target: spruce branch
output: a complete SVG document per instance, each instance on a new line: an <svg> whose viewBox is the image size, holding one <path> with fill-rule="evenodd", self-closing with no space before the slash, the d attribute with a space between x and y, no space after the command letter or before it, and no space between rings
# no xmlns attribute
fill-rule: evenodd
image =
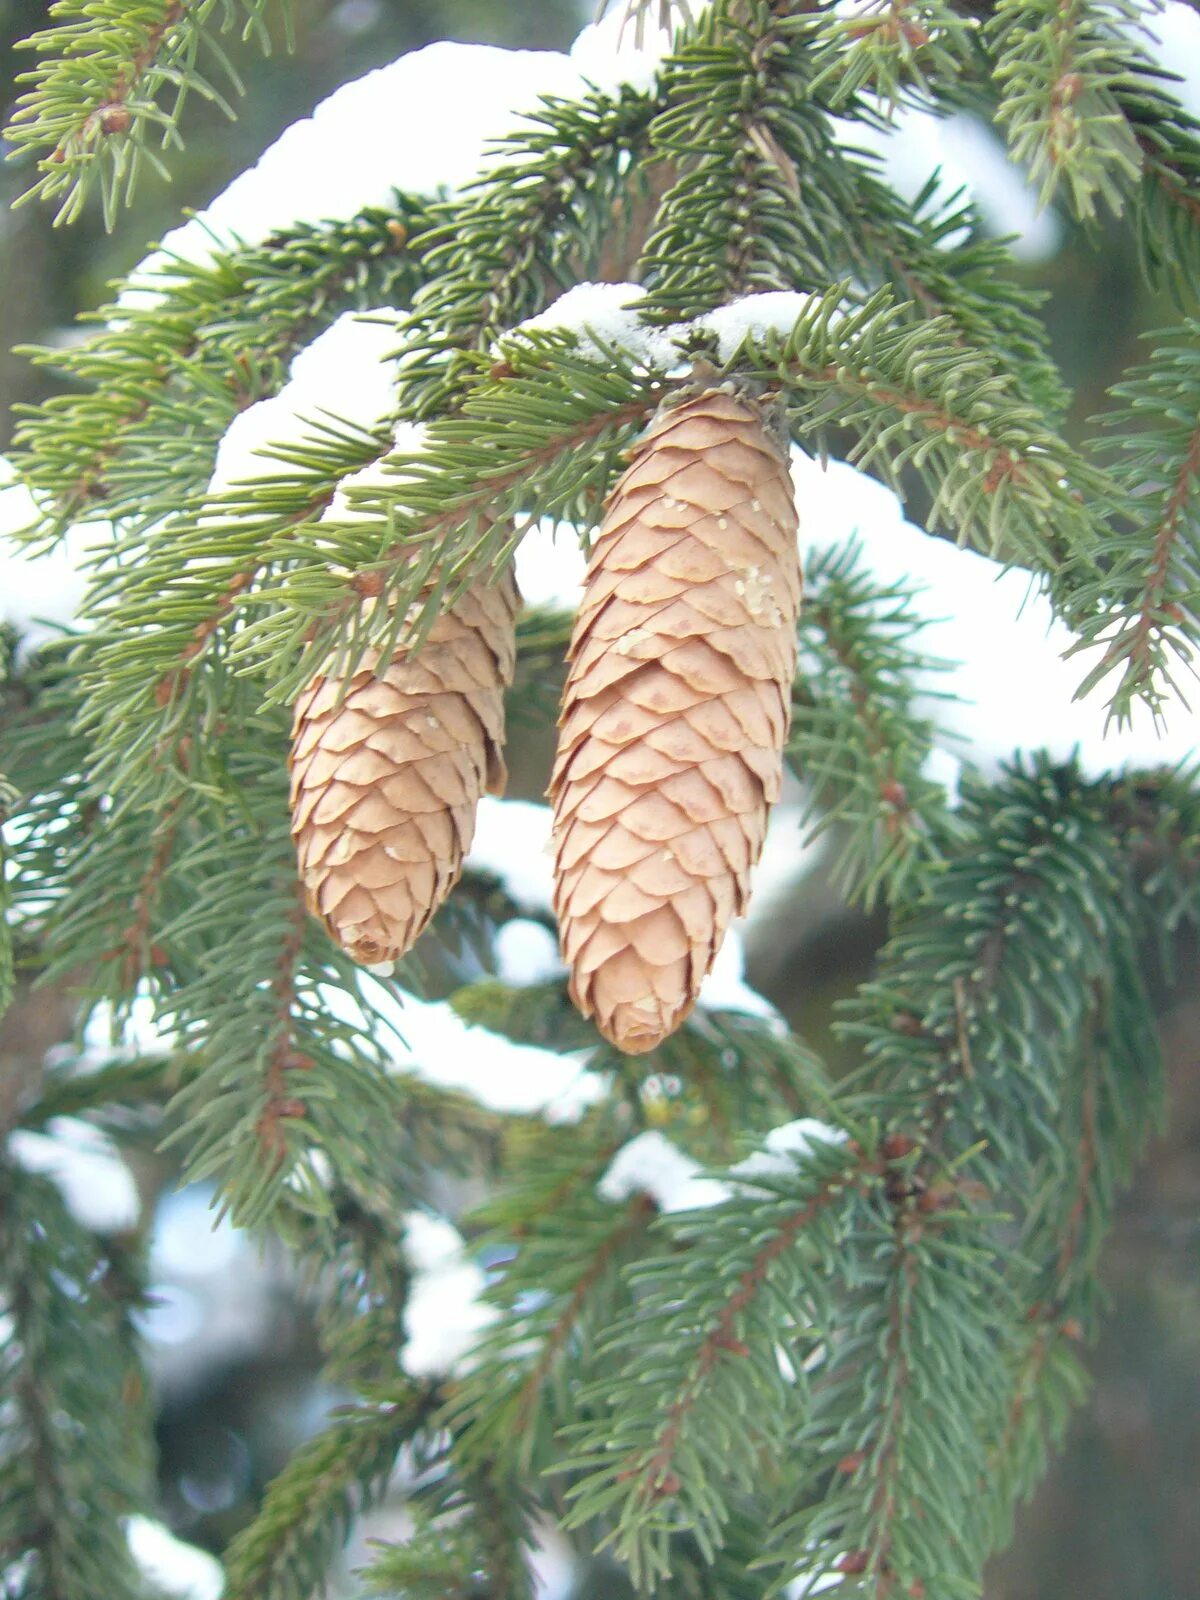
<svg viewBox="0 0 1200 1600"><path fill-rule="evenodd" d="M587 361L571 357L562 338L540 339L519 373L481 380L458 416L429 423L423 453L386 457L379 486L352 492L351 507L370 514L349 523L307 523L288 538L285 552L292 564L280 583L263 595L275 609L248 630L240 647L277 661L293 659L298 630L307 632L304 653L273 691L288 696L334 653L333 670L342 675L354 669L368 645L390 655L403 637L419 642L439 611L481 577L502 570L522 531L544 515L587 523L593 519L619 452L664 389L658 378L621 369L602 371ZM368 612L360 604L364 595L383 601ZM579 475L580 452L589 456L587 475Z"/></svg>
<svg viewBox="0 0 1200 1600"><path fill-rule="evenodd" d="M861 1570L874 1576L881 1595L891 1568L897 1585L917 1580L939 1593L951 1581L969 1585L1045 1451L1032 1453L1023 1414L1038 1386L1041 1357L1046 1356L1042 1417L1059 1427L1065 1396L1079 1393L1072 1362L1049 1338L1076 1333L1094 1294L1094 1262L1115 1184L1127 1176L1158 1099L1139 1090L1151 1011L1137 977L1136 924L1115 838L1105 828L1102 791L1084 790L1072 776L1043 770L1010 778L1008 793L985 825L991 844L977 836L929 887L925 907L895 935L881 962L879 980L865 989L852 1030L864 1039L871 1085L859 1114L875 1103L895 1130L884 1141L899 1163L890 1193L911 1219L915 1244L965 1225L972 1257L1000 1300L1053 1320L1046 1342L1021 1336L1017 1361L1005 1343L955 1352L969 1358L970 1378L955 1413L972 1418L968 1439L955 1441L960 1484L974 1472L980 1489L966 1498L979 1515L952 1527L926 1553L907 1520L888 1537L905 1539L904 1561L890 1544L886 1565L872 1505L853 1507L850 1522L837 1522L833 1542L865 1553ZM966 1306L941 1315L940 1356L945 1368L949 1339L976 1338ZM1042 918L1066 897L1056 964L1029 946L1029 938L1055 937ZM1041 1015L1029 1010L1032 992L1017 974L1030 959L1042 975ZM991 1205L1023 1219L1015 1250L987 1211ZM796 1516L785 1525L788 1545L819 1527L820 1517ZM1024 1118L1012 1119L1011 1084L1024 1082ZM991 886L973 902L964 893L966 876ZM828 1439L825 1460L848 1446L845 1431ZM980 791L968 803L968 823L983 822ZM938 1485L955 1478L949 1460L931 1478ZM943 961L956 937L968 947L957 959ZM847 1364L847 1381L863 1385L863 1372ZM908 1341L909 1361L927 1339ZM918 1101L906 1099L927 1071ZM940 989L936 1021L929 999Z"/></svg>
<svg viewBox="0 0 1200 1600"><path fill-rule="evenodd" d="M1172 93L1173 73L1145 70L1133 83L1117 86L1115 92L1122 111L1134 131L1144 168L1134 218L1134 231L1144 274L1152 287L1168 285L1182 309L1190 309L1200 283L1200 199L1196 190L1200 172L1200 122L1182 107Z"/></svg>
<svg viewBox="0 0 1200 1600"><path fill-rule="evenodd" d="M728 365L781 386L794 437L810 450L822 451L830 424L857 436L849 458L878 473L903 495L902 468L913 468L933 497L926 524L932 532L944 527L962 542L1041 573L1068 619L1077 607L1059 572L1064 558L1074 552L1083 572L1089 569L1096 526L1084 494L1098 485L1098 475L1047 429L1041 416L1019 393L1012 377L981 349L968 349L948 318L915 322L881 290L859 305L848 304L839 288L814 299L790 335L747 340Z"/></svg>
<svg viewBox="0 0 1200 1600"><path fill-rule="evenodd" d="M844 260L849 176L833 141L827 117L812 98L804 16L791 17L763 1L719 0L677 49L664 85L666 104L650 129L654 152L679 166L679 175L664 196L636 275L649 286L645 315L665 321L694 316L740 294L769 289L823 286L840 275L839 246Z"/></svg>
<svg viewBox="0 0 1200 1600"><path fill-rule="evenodd" d="M852 268L865 282L889 284L898 300L908 302L914 321L945 316L951 322L964 349L995 348L1020 389L1047 421L1057 422L1066 414L1068 393L1048 349L1045 330L1036 314L1041 296L1017 285L1012 276L1013 260L1004 245L981 236L980 221L972 208L956 199L939 203L936 178L907 206L864 164L855 163L855 227L862 245Z"/></svg>
<svg viewBox="0 0 1200 1600"><path fill-rule="evenodd" d="M137 1600L142 1591L125 1539L121 1517L146 1509L152 1486L152 1450L147 1388L126 1321L139 1302L139 1292L123 1286L118 1246L103 1247L67 1213L54 1185L6 1163L0 1165L0 1363L6 1399L0 1418L0 1562L12 1600L93 1600L99 1593L120 1600Z"/></svg>
<svg viewBox="0 0 1200 1600"><path fill-rule="evenodd" d="M245 632L237 648L271 661L278 696L293 694L334 652L338 671L351 671L369 646L390 654L401 639L422 639L439 607L503 564L525 528L544 516L590 524L612 479L618 450L670 388L662 377L613 347L603 368L577 352L573 334L529 335L501 367L480 378L458 417L431 422L421 455L389 457L377 486L352 492L352 507L369 515L343 525L326 521L289 529L278 553L291 564L278 583L262 591L272 610ZM1071 583L1084 581L1096 528L1083 494L1096 475L1053 435L983 350L967 352L947 322L914 323L884 290L853 306L840 286L814 298L790 335L746 340L726 366L733 375L780 387L796 438L820 451L831 423L858 436L851 456L902 489L901 469L915 469L933 496L930 527L949 526L960 540L1043 573L1068 619L1077 611L1061 569L1068 554L1076 557ZM362 595L387 602L364 611ZM254 514L253 494L236 514ZM297 634L307 635L297 661Z"/></svg>
<svg viewBox="0 0 1200 1600"><path fill-rule="evenodd" d="M77 347L31 351L36 362L87 386L88 392L55 396L27 412L17 427L16 464L44 504L43 520L30 536L36 544L58 537L73 521L110 515L151 523L187 504L209 481L218 440L239 411L279 389L289 359L345 310L408 302L423 274L418 239L427 224L425 203L398 196L395 211L367 211L345 223L300 227L259 247L227 252L205 266L172 261L138 279L139 295L96 313L107 325Z"/></svg>
<svg viewBox="0 0 1200 1600"><path fill-rule="evenodd" d="M1035 1486L1044 1471L1049 1452L1060 1442L1072 1409L1087 1388L1077 1352L1080 1342L1096 1333L1102 1300L1097 1274L1098 1258L1112 1223L1117 1191L1129 1181L1148 1135L1162 1122L1166 1091L1164 1067L1154 1034L1145 1027L1151 1008L1142 973L1146 935L1154 914L1143 904L1141 916L1113 922L1110 932L1111 976L1107 989L1095 985L1078 1052L1078 1065L1063 1094L1059 1139L1069 1165L1069 1182L1046 1190L1045 1204L1031 1206L1019 1253L1040 1267L1025 1291L1029 1304L1013 1351L1009 1406L991 1454L997 1514L991 1538L994 1549L1011 1537L1011 1513Z"/></svg>
<svg viewBox="0 0 1200 1600"><path fill-rule="evenodd" d="M544 100L532 115L533 129L499 147L508 156L451 202L435 208L420 243L428 276L427 286L415 297L410 320L402 330L406 356L400 401L406 413L426 419L459 407L477 370L479 353L486 351L496 334L541 310L556 292L595 272L621 224L627 191L638 184L656 99L625 89L617 98L591 93L574 102Z"/></svg>
<svg viewBox="0 0 1200 1600"><path fill-rule="evenodd" d="M1095 217L1098 202L1119 214L1127 194L1140 179L1142 164L1137 137L1120 104L1118 89L1135 89L1148 64L1131 36L1141 17L1136 0L997 0L987 39L995 57L995 78L1002 92L997 114L1007 126L1012 156L1026 164L1045 204L1063 187L1075 214L1086 221Z"/></svg>
<svg viewBox="0 0 1200 1600"><path fill-rule="evenodd" d="M861 892L869 906L881 890L890 898L902 898L916 876L942 853L940 841L950 821L942 788L923 774L933 743L933 724L915 710L913 682L940 665L921 655L913 643L922 623L910 608L910 593L899 586L888 590L857 570L854 544L839 552L828 552L806 563L806 599L800 621L801 651L789 751L789 762L810 787L808 818L818 817L812 837L837 822L847 825L848 833L836 870L845 892Z"/></svg>
<svg viewBox="0 0 1200 1600"><path fill-rule="evenodd" d="M164 1102L177 1077L188 1070L187 1063L165 1055L121 1059L81 1072L73 1065L48 1073L34 1102L21 1112L18 1126L39 1131L56 1118L106 1114L114 1109L135 1109Z"/></svg>
<svg viewBox="0 0 1200 1600"><path fill-rule="evenodd" d="M1193 321L1154 337L1160 341L1148 365L1134 370L1111 391L1121 406L1102 419L1106 429L1094 448L1110 465L1120 521L1098 552L1106 570L1095 586L1096 607L1076 651L1101 642L1104 650L1079 689L1085 695L1113 672L1120 673L1112 698L1113 713L1126 718L1135 697L1142 696L1156 708L1161 704L1164 686L1173 686L1178 661L1189 671L1200 640L1200 322Z"/></svg>
<svg viewBox="0 0 1200 1600"><path fill-rule="evenodd" d="M329 1210L329 1196L309 1157L313 1148L336 1151L338 1176L347 1185L370 1193L373 1170L388 1172L400 1192L417 1192L410 1151L399 1130L404 1097L386 1075L385 1042L331 1015L321 991L332 966L335 982L355 996L358 986L347 963L339 962L307 915L295 878L279 777L268 787L268 756L253 769L234 770L233 781L249 781L274 804L256 828L246 817L195 841L179 863L179 873L195 886L192 899L161 932L176 982L160 1003L163 1019L204 1050L210 1065L177 1095L172 1112L180 1121L171 1142L187 1141L189 1176L220 1179L225 1206L236 1222L257 1222L285 1202L320 1212Z"/></svg>
<svg viewBox="0 0 1200 1600"><path fill-rule="evenodd" d="M575 1423L564 1431L572 1446L564 1467L580 1478L571 1488L569 1526L593 1523L608 1530L603 1537L629 1565L635 1583L652 1589L671 1573L671 1539L692 1532L708 1559L720 1545L733 1490L748 1492L759 1482L766 1462L786 1451L786 1418L796 1402L793 1385L808 1395L802 1356L819 1347L828 1324L827 1288L820 1263L842 1247L847 1217L879 1181L879 1170L859 1147L833 1144L818 1149L792 1185L764 1179L743 1197L675 1223L676 1249L638 1264L630 1277L637 1308L616 1324L601 1352L620 1363L620 1377L593 1385L583 1398L601 1407L595 1423Z"/></svg>
<svg viewBox="0 0 1200 1600"><path fill-rule="evenodd" d="M237 678L229 663L231 637L243 626L247 608L254 606L282 534L317 514L330 503L339 479L384 451L384 435L316 424L307 449L294 448L277 476L256 488L257 504L250 514L223 511L221 502L198 501L175 518L119 537L96 568L88 605L101 625L87 643L80 722L92 745L92 779L129 805L154 809L161 843L166 820L195 805L199 783L188 767L203 756L208 776L223 722L224 738L234 742L257 714L254 686ZM215 743L196 748L192 736L197 724L210 731ZM282 750L286 732L277 718L271 729Z"/></svg>
<svg viewBox="0 0 1200 1600"><path fill-rule="evenodd" d="M398 1392L393 1388L335 1412L329 1426L298 1449L284 1470L271 1483L256 1518L233 1541L225 1556L227 1600L309 1600L312 1595L325 1592L329 1564L348 1537L354 1519L383 1496L400 1449L429 1426L437 1404L437 1390L415 1386Z"/></svg>
<svg viewBox="0 0 1200 1600"><path fill-rule="evenodd" d="M836 11L816 12L816 45L825 62L814 78L813 90L835 108L853 104L860 96L871 95L891 106L902 101L930 103L939 88L972 71L978 31L976 24L945 0L870 0L851 15L839 16Z"/></svg>
<svg viewBox="0 0 1200 1600"><path fill-rule="evenodd" d="M563 1152L543 1137L535 1166L519 1166L515 1181L476 1220L491 1224L496 1243L517 1251L497 1293L505 1314L478 1347L472 1371L456 1383L446 1415L456 1433L455 1454L467 1464L500 1461L521 1475L548 1468L553 1462L553 1432L571 1414L570 1396L595 1363L595 1339L625 1300L619 1289L619 1268L644 1244L646 1229L656 1212L652 1201L642 1194L617 1207L600 1199L594 1187L621 1141L592 1133Z"/></svg>
<svg viewBox="0 0 1200 1600"><path fill-rule="evenodd" d="M39 175L25 196L61 201L56 221L74 221L94 187L100 190L105 225L111 229L119 205L130 200L143 163L149 163L166 176L162 161L147 147L152 134L161 129L162 149L181 142L178 129L187 95L196 93L234 115L225 95L199 65L200 50L206 46L221 79L238 95L243 91L235 69L211 35L239 28L243 38L256 36L266 51L271 45L264 21L268 0L80 0L57 0L48 13L53 24L23 42L42 59L17 81L30 85L20 97L6 133L15 153L44 151L38 162Z"/></svg>

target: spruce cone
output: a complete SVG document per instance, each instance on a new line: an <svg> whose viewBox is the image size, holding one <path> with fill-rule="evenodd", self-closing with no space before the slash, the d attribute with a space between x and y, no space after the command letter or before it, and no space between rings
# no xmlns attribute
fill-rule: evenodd
<svg viewBox="0 0 1200 1600"><path fill-rule="evenodd" d="M378 655L368 655L346 689L338 678L318 675L296 701L290 759L292 830L309 906L342 948L364 965L393 961L408 950L457 880L473 834L476 807L482 792L502 792L505 784L503 694L512 677L515 657L515 616L519 599L511 571L497 586L476 585L438 619L417 655L401 651L377 677Z"/></svg>
<svg viewBox="0 0 1200 1600"><path fill-rule="evenodd" d="M658 414L614 490L591 558L574 635L551 792L555 810L556 907L573 1000L609 1040L628 1053L643 1053L661 1042L689 1015L731 918L746 909L750 870L761 850L769 805L778 795L796 657L795 626L801 591L796 515L787 461L754 403L714 389Z"/></svg>

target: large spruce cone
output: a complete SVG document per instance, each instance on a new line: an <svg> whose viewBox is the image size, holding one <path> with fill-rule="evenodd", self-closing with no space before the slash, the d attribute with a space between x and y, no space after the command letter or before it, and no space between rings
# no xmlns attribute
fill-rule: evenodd
<svg viewBox="0 0 1200 1600"><path fill-rule="evenodd" d="M476 585L439 618L418 653L401 652L377 676L378 656L369 655L346 687L335 677L318 675L296 701L290 762L293 836L309 905L339 945L358 961L371 965L397 959L410 947L457 880L472 837L477 803L483 793L503 791L504 690L513 678L517 589L510 573L497 586Z"/></svg>
<svg viewBox="0 0 1200 1600"><path fill-rule="evenodd" d="M551 794L555 807L556 907L573 1000L613 1043L630 1054L652 1049L688 1016L731 918L746 908L751 867L761 851L769 805L778 793L796 657L795 625L801 590L796 514L786 456L754 403L717 388L659 413L613 492L590 562L572 645Z"/></svg>

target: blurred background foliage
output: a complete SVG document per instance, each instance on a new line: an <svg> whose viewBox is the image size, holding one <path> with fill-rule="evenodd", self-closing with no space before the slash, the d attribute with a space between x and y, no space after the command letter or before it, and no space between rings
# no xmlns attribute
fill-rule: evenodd
<svg viewBox="0 0 1200 1600"><path fill-rule="evenodd" d="M1200 1103L1200 957L1193 951L1163 1005L1162 1021L1174 1070L1175 1110L1171 1135L1154 1146L1107 1254L1105 1276L1113 1310L1091 1362L1095 1391L1072 1427L1069 1449L1022 1518L1014 1546L992 1570L987 1600L1188 1600L1200 1591ZM249 1517L265 1485L338 1396L317 1384L318 1353L304 1288L281 1254L263 1253L226 1228L214 1232L203 1190L174 1191L172 1164L154 1151L155 1129L123 1128L122 1138L154 1222L151 1245L157 1299L144 1318L158 1389L158 1440L164 1515L182 1537L218 1552ZM207 104L193 106L170 186L149 175L113 235L104 234L97 207L71 230L54 230L45 207L8 208L24 183L20 170L0 169L0 430L0 449L11 434L13 406L42 398L52 380L11 350L16 343L67 341L74 316L106 301L109 281L128 270L187 207L202 206L291 122L341 83L408 50L443 37L533 48L563 48L592 13L586 0L294 0L296 49L263 62L254 50L232 51L250 90L235 124ZM1052 243L1016 268L1024 280L1049 292L1046 313L1057 358L1075 395L1071 427L1078 437L1121 369L1141 358L1139 335L1174 321L1173 307L1151 297L1139 281L1130 232L1114 223L1087 232L1058 217ZM830 1050L831 1007L867 974L884 925L843 906L817 861L797 895L754 929L749 977L816 1045ZM73 1007L61 992L25 992L0 1031L0 1069L10 1074L70 1033ZM7 107L24 60L14 45L46 21L48 0L0 0L0 95ZM513 793L539 799L551 738L549 714L544 727L527 726ZM596 1571L577 1592L615 1598L612 1575ZM837 856L832 839L819 859Z"/></svg>

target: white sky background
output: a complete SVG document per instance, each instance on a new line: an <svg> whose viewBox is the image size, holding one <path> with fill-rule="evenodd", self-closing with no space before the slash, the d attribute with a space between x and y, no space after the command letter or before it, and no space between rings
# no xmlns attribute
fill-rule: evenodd
<svg viewBox="0 0 1200 1600"><path fill-rule="evenodd" d="M130 306L154 296L149 280L175 256L202 262L228 240L256 241L291 223L348 217L367 204L387 204L394 186L423 194L461 185L481 166L487 138L513 130L540 93L572 96L587 78L604 89L622 81L648 87L663 41L652 34L647 52L613 50L615 16L600 29L585 29L571 55L446 44L433 45L343 87L290 129L196 219L182 223L144 263L121 299ZM1087 770L1179 760L1200 746L1200 720L1180 702L1170 706L1165 739L1143 718L1129 731L1106 730L1102 694L1081 705L1071 697L1087 665L1061 660L1070 639L1022 575L921 533L885 487L839 462L825 471L798 454L794 469L804 550L859 539L866 564L881 577L919 583L927 652L960 663L948 680L963 702L938 706L952 783L955 758L968 757L988 772L1017 749L1047 748L1065 758L1077 745ZM163 1302L146 1323L153 1358L162 1372L184 1371L202 1348L230 1350L260 1338L271 1295L227 1229L212 1235L206 1194L191 1191L164 1201L156 1231L154 1265ZM889 182L911 195L940 164L943 194L966 188L995 232L1017 234L1017 255L1034 260L1055 253L1061 229L1052 212L1039 214L993 133L963 113L942 121L906 111L888 137L853 129L853 142L879 150ZM507 1108L576 1116L602 1087L580 1062L518 1047L461 1023L448 1008L412 1001L398 1020L409 1047L398 1052L398 1071L452 1058L473 1062L472 1077L458 1086L488 1099L488 1084L506 1083ZM217 466L217 486L256 469L248 453L320 407L354 406L364 424L379 421L386 334L343 324L317 354L297 360L287 394L247 413ZM499 874L529 914L501 935L500 970L514 982L537 981L559 970L553 941L538 918L548 905L547 808L487 800L472 861ZM410 1311L408 1370L424 1372L457 1353L488 1318L477 1299L484 1277L447 1224L413 1215L408 1236L420 1290ZM0 618L19 626L31 648L75 615L82 596L81 552L105 530L80 529L51 557L28 562L9 539L37 514L29 493L0 466ZM129 1173L109 1142L70 1118L41 1134L18 1134L12 1152L23 1164L53 1177L84 1222L99 1229L130 1226L139 1204ZM613 1200L643 1184L669 1206L720 1197L714 1184L658 1134L620 1151L603 1183ZM134 1518L128 1532L135 1555L166 1591L193 1600L215 1600L221 1583L217 1564L155 1524ZM519 556L519 579L530 602L571 604L583 563L571 530L542 528L528 539ZM1153 23L1159 60L1185 75L1184 102L1200 115L1200 15L1174 2ZM743 979L740 935L732 934L705 1000L771 1013ZM760 1160L772 1165L829 1130L796 1123L768 1138ZM583 293L557 316L578 327L602 312L600 298ZM248 1298L230 1309L229 1268L235 1253ZM777 854L759 892L791 863Z"/></svg>

